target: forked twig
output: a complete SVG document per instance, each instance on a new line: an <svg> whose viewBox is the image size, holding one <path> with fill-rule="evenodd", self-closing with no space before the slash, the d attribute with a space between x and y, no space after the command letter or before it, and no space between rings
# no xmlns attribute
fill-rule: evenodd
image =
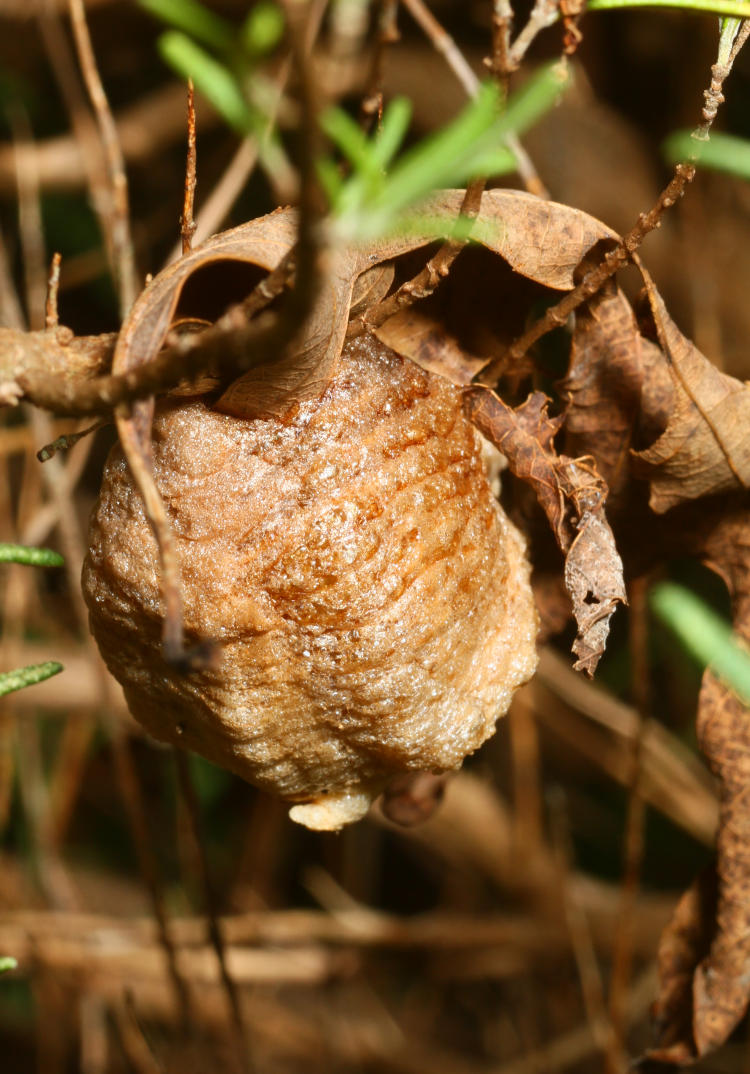
<svg viewBox="0 0 750 1074"><path fill-rule="evenodd" d="M516 339L505 352L494 359L474 378L476 382L490 386L496 382L508 364L522 359L531 346L549 332L564 325L571 314L582 304L592 298L611 277L632 259L648 234L660 226L663 213L681 199L695 175L698 148L691 159L677 164L672 178L649 211L640 215L636 224L603 259L598 265L585 274L581 282ZM712 65L710 87L703 93L705 98L700 124L692 134L698 142L707 138L719 106L724 99L722 93L723 84L730 72L737 55L750 34L750 20L746 20L740 30L726 62Z"/></svg>
<svg viewBox="0 0 750 1074"><path fill-rule="evenodd" d="M492 360L475 378L475 382L490 386L495 383L509 363L519 361L536 342L549 332L564 325L571 313L597 293L608 279L621 269L636 252L647 235L659 226L664 211L680 199L695 173L695 166L691 164L677 164L673 177L663 191L650 211L641 215L637 223L604 258L597 266L589 271L578 285L554 305L548 308L543 316L518 337L503 353Z"/></svg>
<svg viewBox="0 0 750 1074"><path fill-rule="evenodd" d="M417 275L403 284L392 294L379 303L367 309L350 323L347 330L347 338L354 338L366 331L371 331L383 324L389 317L433 293L442 279L447 276L455 260L466 245L466 240L452 240L445 241ZM476 219L481 206L481 198L486 183L486 179L478 179L469 184L465 193L460 210L460 217L470 220Z"/></svg>
<svg viewBox="0 0 750 1074"><path fill-rule="evenodd" d="M480 87L479 80L451 36L434 17L422 0L401 0L423 30L433 46L444 58L469 97L476 97ZM514 156L518 173L521 177L528 191L542 197L547 197L546 189L528 154L515 134L509 132L505 139L506 147Z"/></svg>

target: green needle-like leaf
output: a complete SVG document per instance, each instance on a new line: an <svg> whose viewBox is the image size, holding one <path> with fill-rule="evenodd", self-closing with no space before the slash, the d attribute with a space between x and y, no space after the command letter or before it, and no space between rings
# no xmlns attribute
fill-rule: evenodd
<svg viewBox="0 0 750 1074"><path fill-rule="evenodd" d="M655 615L674 633L688 653L702 665L708 667L747 704L750 704L750 652L741 643L728 624L707 605L690 591L676 584L667 582L656 585L650 595L650 604Z"/></svg>
<svg viewBox="0 0 750 1074"><path fill-rule="evenodd" d="M252 132L255 126L253 115L233 74L224 64L216 60L186 35L177 31L169 31L159 37L158 46L163 59L185 79L192 78L195 88L205 95L228 123L241 134L246 135Z"/></svg>
<svg viewBox="0 0 750 1074"><path fill-rule="evenodd" d="M609 10L646 7L657 8L667 7L680 9L684 11L713 14L719 16L750 17L750 3L745 0L589 0L586 10Z"/></svg>
<svg viewBox="0 0 750 1074"><path fill-rule="evenodd" d="M355 168L365 170L370 169L371 149L364 132L351 116L342 109L337 107L332 107L323 112L319 120L322 129Z"/></svg>
<svg viewBox="0 0 750 1074"><path fill-rule="evenodd" d="M64 565L64 558L58 553L49 549L28 547L10 543L0 543L0 563L15 563L34 566L53 567L59 567Z"/></svg>
<svg viewBox="0 0 750 1074"><path fill-rule="evenodd" d="M251 57L255 58L260 57L271 51L279 43L284 31L284 17L278 6L269 0L260 0L252 9L248 15L242 27L241 36L242 43Z"/></svg>
<svg viewBox="0 0 750 1074"><path fill-rule="evenodd" d="M207 46L220 51L226 51L232 48L236 37L236 30L230 23L195 0L139 0L140 5L157 18L190 35Z"/></svg>
<svg viewBox="0 0 750 1074"><path fill-rule="evenodd" d="M406 98L398 97L391 101L384 111L381 128L375 135L372 158L375 165L384 170L388 167L401 146L407 131L411 119L412 109L410 102Z"/></svg>
<svg viewBox="0 0 750 1074"><path fill-rule="evenodd" d="M712 133L709 140L698 142L691 137L691 131L676 131L666 139L663 145L663 152L667 160L672 163L695 158L701 166L710 167L746 179L750 179L750 141L724 133Z"/></svg>
<svg viewBox="0 0 750 1074"><path fill-rule="evenodd" d="M571 85L572 79L569 65L555 61L542 67L518 90L509 98L500 120L501 127L505 133L512 132L517 135L521 135L541 119Z"/></svg>
<svg viewBox="0 0 750 1074"><path fill-rule="evenodd" d="M49 661L38 665L31 665L5 673L0 673L0 696L16 691L43 681L57 674L63 670L63 665L54 661Z"/></svg>

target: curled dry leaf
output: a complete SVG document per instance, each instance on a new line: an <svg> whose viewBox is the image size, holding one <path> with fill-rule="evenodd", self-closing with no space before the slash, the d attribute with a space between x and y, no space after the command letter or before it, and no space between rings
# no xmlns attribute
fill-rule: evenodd
<svg viewBox="0 0 750 1074"><path fill-rule="evenodd" d="M649 1052L650 1058L667 1063L682 1064L689 1063L697 1057L692 1027L693 1019L693 980L696 967L708 953L714 928L717 904L717 884L715 869L711 866L699 876L682 896L667 927L660 938L657 958L660 984L659 996L652 1009L654 1034L657 1044Z"/></svg>
<svg viewBox="0 0 750 1074"><path fill-rule="evenodd" d="M548 399L541 393L532 393L523 405L513 410L488 389L477 387L464 390L466 413L485 436L503 452L513 473L532 485L566 559L565 580L578 628L578 635L573 647L578 659L576 668L592 676L605 647L610 619L618 603L626 603L622 564L604 511L607 489L591 458L573 459L555 452L552 441L563 419L550 419L546 411Z"/></svg>
<svg viewBox="0 0 750 1074"><path fill-rule="evenodd" d="M609 282L577 315L571 346L568 374L558 386L561 394L570 401L565 416L565 446L570 455L593 455L613 499L623 490L630 477L630 450L641 403L643 383L643 348L653 346L640 336L631 306L613 281Z"/></svg>
<svg viewBox="0 0 750 1074"><path fill-rule="evenodd" d="M637 454L641 473L649 479L651 486L650 506L656 513L663 513L678 504L704 496L750 488L750 437L746 434L750 423L750 386L717 370L678 329L670 317L650 277L644 273L650 305L660 344L669 362L674 385L674 401L666 427L661 435L651 446Z"/></svg>

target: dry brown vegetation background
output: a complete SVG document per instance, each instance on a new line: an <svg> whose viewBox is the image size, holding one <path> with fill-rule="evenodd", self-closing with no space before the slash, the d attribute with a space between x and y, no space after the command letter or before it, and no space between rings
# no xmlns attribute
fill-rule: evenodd
<svg viewBox="0 0 750 1074"><path fill-rule="evenodd" d="M479 1074L622 1071L651 1045L650 1008L657 992L656 948L680 894L712 859L720 805L716 784L697 754L693 724L701 673L647 617L646 585L633 570L629 610L619 609L595 685L571 670L571 628L542 649L539 673L519 694L495 737L446 784L443 805L419 827L397 828L376 806L365 820L337 835L308 833L289 822L284 805L203 761L191 763L203 833L198 844L172 754L145 738L89 639L78 579L102 465L116 434L110 425L40 467L36 450L79 425L24 405L3 411L0 433L0 540L58 548L66 558L64 572L1 567L2 669L58 659L65 673L0 701L0 955L15 956L20 968L0 978L0 1065L6 1074L253 1070L260 1074L360 1072ZM90 194L102 165L62 3L5 3L0 13L0 324L42 328L49 256L60 251L59 320L80 336L116 332L121 319ZM658 147L670 130L696 124L715 51L715 17L645 11L590 14L583 20L572 91L523 140L551 199L584 211L623 234L653 205L670 175ZM185 92L156 55L159 26L133 3L92 0L86 4L94 47L126 160L137 277L158 272L179 240L185 165ZM642 255L676 323L719 370L748 379L750 185L701 171L687 194L643 245ZM197 221L208 234L259 216L284 203L290 189L237 156L238 140L199 96ZM455 73L406 10L399 11L400 38L384 54L383 90L412 100L415 136L442 127L466 100ZM490 50L491 4L443 0L429 5L477 74ZM688 581L725 612L729 604L722 585L666 539L657 570ZM750 55L741 53L727 90L726 128L749 135ZM328 74L350 105L369 89L366 63L329 56ZM750 1070L746 1023L741 1023L727 1044L695 1069L714 1072ZM623 525L631 561L652 561L654 530ZM561 51L559 27L539 39L518 79ZM229 0L211 6L239 22L248 4ZM634 302L641 285L630 267L620 281ZM544 605L552 621L556 589L551 581ZM216 929L223 939L225 974L216 956Z"/></svg>

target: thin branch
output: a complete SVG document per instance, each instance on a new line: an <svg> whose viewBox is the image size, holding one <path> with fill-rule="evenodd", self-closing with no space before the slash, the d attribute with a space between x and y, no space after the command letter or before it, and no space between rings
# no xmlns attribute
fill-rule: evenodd
<svg viewBox="0 0 750 1074"><path fill-rule="evenodd" d="M379 0L378 23L377 37L371 63L371 67L366 90L363 95L360 106L361 122L365 128L370 127L373 116L378 127L381 123L383 110L383 90L385 57L389 46L397 42L400 37L397 22L399 0Z"/></svg>
<svg viewBox="0 0 750 1074"><path fill-rule="evenodd" d="M228 1001L239 1059L244 1069L250 1069L249 1046L237 986L228 968L226 947L218 914L218 903L210 875L200 817L200 807L190 771L188 755L182 750L174 749L174 754L180 791L187 808L200 874L200 879L208 925L209 938L219 965L221 981Z"/></svg>
<svg viewBox="0 0 750 1074"><path fill-rule="evenodd" d="M196 183L196 118L193 81L189 78L187 88L187 152L183 209L181 220L181 245L182 255L189 253L192 248L192 242L196 227L193 217Z"/></svg>
<svg viewBox="0 0 750 1074"><path fill-rule="evenodd" d="M347 338L353 338L367 331L372 331L394 314L431 295L440 283L448 274L455 260L466 245L466 240L447 240L416 276L402 284L397 291L352 320L347 330ZM486 180L475 180L467 187L460 210L460 216L473 221L478 215Z"/></svg>
<svg viewBox="0 0 750 1074"><path fill-rule="evenodd" d="M402 0L403 4L423 31L437 51L442 55L469 97L475 97L478 91L478 80L455 41L434 16L422 0Z"/></svg>
<svg viewBox="0 0 750 1074"><path fill-rule="evenodd" d="M475 97L479 91L480 85L479 80L452 38L436 19L421 0L401 0L423 30L435 49L443 55L449 66L469 97ZM505 144L515 158L517 170L528 191L543 197L547 197L545 187L530 158L515 134L508 134L505 139Z"/></svg>
<svg viewBox="0 0 750 1074"><path fill-rule="evenodd" d="M72 127L79 165L83 171L89 191L91 205L97 217L110 271L115 277L117 260L113 237L113 208L106 163L96 125L88 106L73 52L68 37L57 12L46 6L38 11L37 19L44 46ZM58 145L54 145L56 168L65 170L64 158L60 157ZM40 164L40 181L42 177L42 169Z"/></svg>
<svg viewBox="0 0 750 1074"><path fill-rule="evenodd" d="M120 300L121 314L123 318L132 306L138 291L133 244L130 228L127 181L123 156L116 127L98 70L89 32L83 0L69 0L70 17L82 72L97 121L106 159L113 203L112 230L112 241L115 258L116 282Z"/></svg>
<svg viewBox="0 0 750 1074"><path fill-rule="evenodd" d="M660 225L663 213L681 198L695 174L695 166L691 164L677 164L675 174L648 213L641 214L637 223L604 258L596 267L587 272L582 281L556 304L548 308L543 316L515 340L505 352L494 359L474 378L476 382L489 386L493 385L510 363L518 362L536 342L549 332L566 324L569 316L582 304L594 296L609 278L622 268L637 251L647 235Z"/></svg>
<svg viewBox="0 0 750 1074"><path fill-rule="evenodd" d="M681 199L695 175L697 151L690 160L677 164L673 176L649 212L641 214L636 224L604 258L602 262L586 274L579 285L546 311L545 315L514 341L504 353L493 360L475 377L475 381L488 385L495 383L508 363L517 362L524 357L531 346L549 332L564 325L570 316L579 306L593 297L609 279L633 257L648 234L660 226L663 213ZM750 35L750 20L746 20L742 25L726 62L714 64L711 70L711 84L704 94L705 99L700 124L693 133L693 138L699 142L707 139L719 106L724 100L722 89L737 56ZM718 444L722 446L720 438L715 433Z"/></svg>
<svg viewBox="0 0 750 1074"><path fill-rule="evenodd" d="M558 20L559 8L558 0L536 0L527 22L509 49L508 58L508 68L509 72L517 70L528 49L540 32L552 25Z"/></svg>
<svg viewBox="0 0 750 1074"><path fill-rule="evenodd" d="M723 84L730 73L737 56L750 35L750 20L744 20L733 44L726 62L718 62L711 67L711 81L708 89L704 91L704 104L702 112L702 122L691 135L698 142L708 140L711 127L720 106L724 102L723 89Z"/></svg>
<svg viewBox="0 0 750 1074"><path fill-rule="evenodd" d="M62 255L58 252L54 252L52 259L47 284L45 308L45 330L58 328L59 322L58 298Z"/></svg>

